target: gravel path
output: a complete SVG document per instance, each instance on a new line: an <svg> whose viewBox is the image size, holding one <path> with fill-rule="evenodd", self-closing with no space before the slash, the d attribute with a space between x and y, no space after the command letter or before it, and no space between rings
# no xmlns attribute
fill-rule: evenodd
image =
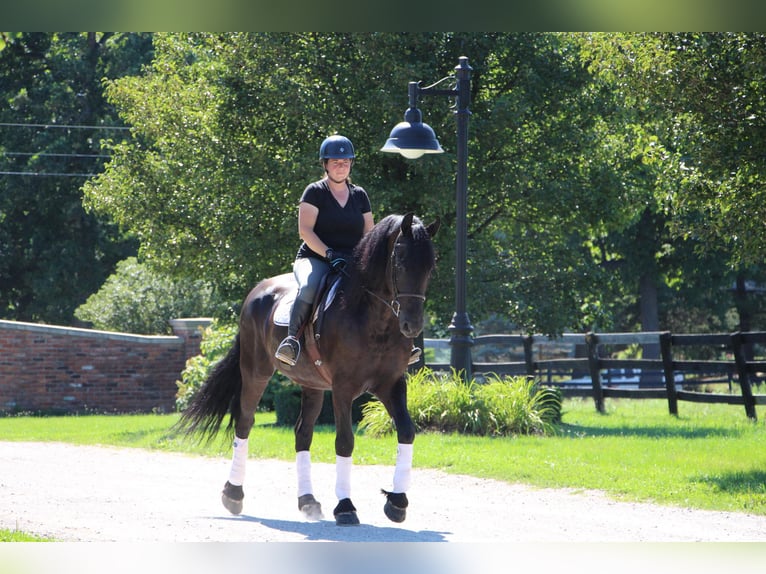
<svg viewBox="0 0 766 574"><path fill-rule="evenodd" d="M0 442L0 527L48 536L61 541L116 542L301 542L547 542L766 541L766 517L743 514L692 510L651 505L617 502L597 492L542 489L415 468L407 520L400 525L387 521L382 510L384 500L379 488L389 486L393 467L355 466L352 475L352 495L362 526L337 528L332 517L334 498L334 466L314 463L315 495L324 504L325 520L306 522L297 510L294 464L281 461L251 459L248 464L243 515L231 516L220 503L220 490L228 475L229 460L131 449L68 445L59 443Z"/></svg>

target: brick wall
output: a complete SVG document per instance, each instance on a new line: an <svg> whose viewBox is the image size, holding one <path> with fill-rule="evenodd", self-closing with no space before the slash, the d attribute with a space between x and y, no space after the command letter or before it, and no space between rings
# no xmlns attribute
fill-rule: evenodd
<svg viewBox="0 0 766 574"><path fill-rule="evenodd" d="M176 382L180 377L187 358L198 354L202 328L210 322L206 319L171 320L176 336L146 336L0 320L0 413L27 412L63 413L100 412L172 412L175 407Z"/></svg>

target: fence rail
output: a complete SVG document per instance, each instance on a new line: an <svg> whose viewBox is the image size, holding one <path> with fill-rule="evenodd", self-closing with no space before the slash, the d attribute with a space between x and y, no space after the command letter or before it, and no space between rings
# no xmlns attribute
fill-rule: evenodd
<svg viewBox="0 0 766 574"><path fill-rule="evenodd" d="M766 395L753 393L753 386L766 380L766 332L745 332L706 334L673 334L668 332L612 333L589 333L580 334L569 333L553 338L542 335L519 335L494 334L475 337L472 350L472 376L479 378L489 375L534 377L545 385L559 388L564 396L592 397L598 410L604 412L606 398L661 398L667 400L670 414L678 415L678 401L743 405L749 419L757 420L756 405L766 404ZM445 339L425 339L426 366L435 371L449 371L449 341ZM728 392L708 392L721 384L725 384ZM646 358L627 358L627 354ZM740 392L735 394L735 384Z"/></svg>

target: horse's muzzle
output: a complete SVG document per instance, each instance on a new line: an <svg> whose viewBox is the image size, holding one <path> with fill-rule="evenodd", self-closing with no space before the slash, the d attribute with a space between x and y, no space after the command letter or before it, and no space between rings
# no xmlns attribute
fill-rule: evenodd
<svg viewBox="0 0 766 574"><path fill-rule="evenodd" d="M403 313L400 313L399 318L399 324L401 333L406 337L411 338L417 337L423 331L423 316L421 312L417 317Z"/></svg>

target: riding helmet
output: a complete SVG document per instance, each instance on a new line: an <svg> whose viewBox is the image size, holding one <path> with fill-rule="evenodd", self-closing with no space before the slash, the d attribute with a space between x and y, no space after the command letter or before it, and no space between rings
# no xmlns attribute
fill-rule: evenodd
<svg viewBox="0 0 766 574"><path fill-rule="evenodd" d="M352 142L346 137L339 135L335 135L325 138L320 147L319 156L320 160L335 159L354 159L355 155Z"/></svg>

